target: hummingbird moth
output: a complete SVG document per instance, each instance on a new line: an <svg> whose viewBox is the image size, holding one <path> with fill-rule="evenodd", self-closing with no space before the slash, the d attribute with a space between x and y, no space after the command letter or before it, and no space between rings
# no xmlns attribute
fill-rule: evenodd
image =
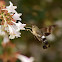
<svg viewBox="0 0 62 62"><path fill-rule="evenodd" d="M47 36L51 34L55 26L56 25L52 25L44 28L39 29L36 25L32 25L31 29L30 27L25 27L25 29L30 31L35 37L36 35L36 38L44 44L43 47L45 49L49 47L50 47L50 45L47 40L46 37Z"/></svg>

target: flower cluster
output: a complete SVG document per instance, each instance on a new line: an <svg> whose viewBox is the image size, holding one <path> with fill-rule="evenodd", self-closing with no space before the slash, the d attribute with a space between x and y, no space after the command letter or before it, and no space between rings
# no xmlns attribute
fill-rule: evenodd
<svg viewBox="0 0 62 62"><path fill-rule="evenodd" d="M6 6L0 6L0 23L1 21L0 26L0 36L4 37L3 38L2 47L3 45L3 50L4 50L2 55L0 55L0 58L3 59L3 62L7 62L9 60L12 62L16 62L17 59L21 60L23 62L33 62L34 58L32 57L29 58L16 52L15 50L14 52L15 48L14 46L16 46L10 42L9 43L10 39L14 39L16 36L16 38L21 37L20 35L20 33L21 35L20 30L25 30L25 28L23 28L27 25L26 24L22 24L21 22L21 18L19 17L23 14L19 13L18 14L16 10L14 10L18 7L16 6L12 6L14 5L10 2L9 1L10 5L5 7ZM17 22L16 24L17 20L19 20L18 23Z"/></svg>
<svg viewBox="0 0 62 62"><path fill-rule="evenodd" d="M21 37L20 35L20 33L21 35L20 30L25 30L25 28L23 28L27 25L26 24L22 24L21 21L20 23L21 19L20 17L22 14L21 13L17 13L15 9L17 8L17 6L13 6L13 5L10 1L10 6L6 6L6 9L5 6L1 6L0 9L0 22L1 20L0 27L0 35L2 35L6 36L7 33L9 36L9 39L14 39L16 36L16 38ZM16 24L17 20L20 20L19 22L17 23ZM8 37L8 36L6 37L4 37L4 39Z"/></svg>

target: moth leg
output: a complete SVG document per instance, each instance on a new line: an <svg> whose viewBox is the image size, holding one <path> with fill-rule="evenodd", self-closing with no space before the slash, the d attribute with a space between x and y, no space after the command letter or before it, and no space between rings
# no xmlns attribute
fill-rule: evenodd
<svg viewBox="0 0 62 62"><path fill-rule="evenodd" d="M42 38L38 36L35 37L40 41L42 41Z"/></svg>

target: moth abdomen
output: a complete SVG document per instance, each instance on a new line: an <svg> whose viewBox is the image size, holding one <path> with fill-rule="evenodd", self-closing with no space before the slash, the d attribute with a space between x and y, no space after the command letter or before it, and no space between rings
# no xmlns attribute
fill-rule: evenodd
<svg viewBox="0 0 62 62"><path fill-rule="evenodd" d="M43 49L48 49L46 48L50 47L50 45L47 40L45 36L42 36L42 40L44 45L43 44Z"/></svg>
<svg viewBox="0 0 62 62"><path fill-rule="evenodd" d="M43 49L48 49L46 48L50 47L50 43L49 45L48 41L46 41L43 46Z"/></svg>

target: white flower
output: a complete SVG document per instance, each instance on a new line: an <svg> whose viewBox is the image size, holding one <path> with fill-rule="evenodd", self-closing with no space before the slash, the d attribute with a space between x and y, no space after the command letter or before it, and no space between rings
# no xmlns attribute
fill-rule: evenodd
<svg viewBox="0 0 62 62"><path fill-rule="evenodd" d="M10 5L11 6L6 6L6 9L1 9L4 10L8 10L8 13L16 13L16 10L14 10L18 7L16 6L12 6L14 5L10 2L12 1L9 1Z"/></svg>
<svg viewBox="0 0 62 62"><path fill-rule="evenodd" d="M3 36L3 42L1 42L5 44L9 42L9 40L8 36L4 30L4 29L3 25L0 25L0 36Z"/></svg>
<svg viewBox="0 0 62 62"><path fill-rule="evenodd" d="M12 16L14 20L20 20L21 22L21 20L20 16L23 14L19 13L19 15L17 12Z"/></svg>
<svg viewBox="0 0 62 62"><path fill-rule="evenodd" d="M10 37L8 38L13 39L16 37L16 38L21 37L20 34L22 34L18 31L16 29L13 25L8 25L9 29L9 31Z"/></svg>
<svg viewBox="0 0 62 62"><path fill-rule="evenodd" d="M25 30L25 28L23 28L27 25L26 24L22 24L21 22L16 23L12 21L18 29L17 30L17 31L21 30Z"/></svg>
<svg viewBox="0 0 62 62"><path fill-rule="evenodd" d="M19 17L23 14L20 13L18 14L15 9L17 8L17 6L13 6L13 4L11 3L11 1L8 2L11 4L9 6L6 6L6 8L1 10L7 10L8 12L11 15L9 20L6 20L5 16L3 15L3 18L4 18L4 25L3 25L4 31L2 31L0 30L0 32L2 34L5 33L4 31L8 32L8 35L9 35L9 39L14 39L16 37L17 38L22 36L20 36L21 33L20 33L20 30L25 30L25 28L24 27L26 26L26 24L22 24L21 22L16 23L16 22L13 22L14 19L16 21L16 20L20 20L21 21L21 18ZM5 38L6 39L7 37ZM14 13L16 13L14 14ZM7 14L6 14L7 15ZM11 14L12 14L12 15ZM13 23L13 24L12 23Z"/></svg>
<svg viewBox="0 0 62 62"><path fill-rule="evenodd" d="M9 26L4 29L8 31L6 32L9 32L9 36L10 34L9 39L14 39L16 36L16 38L21 37L20 34L21 34L18 30L17 32L17 27L13 25L7 25Z"/></svg>
<svg viewBox="0 0 62 62"><path fill-rule="evenodd" d="M16 38L21 37L20 34L22 33L18 32L13 33L15 34L10 34L9 39L14 39L16 36Z"/></svg>
<svg viewBox="0 0 62 62"><path fill-rule="evenodd" d="M3 39L3 42L1 43L5 44L9 42L10 41L8 35L6 33Z"/></svg>
<svg viewBox="0 0 62 62"><path fill-rule="evenodd" d="M16 38L21 37L20 34L22 34L18 31L23 30L25 30L24 26L25 28L26 24L23 24L20 22L17 23L12 21L13 25L6 24L8 25L5 27L5 29L9 34L9 39L14 39L16 36Z"/></svg>
<svg viewBox="0 0 62 62"><path fill-rule="evenodd" d="M17 58L23 62L33 62L34 60L34 58L32 57L29 58L23 55L17 54L16 57Z"/></svg>

